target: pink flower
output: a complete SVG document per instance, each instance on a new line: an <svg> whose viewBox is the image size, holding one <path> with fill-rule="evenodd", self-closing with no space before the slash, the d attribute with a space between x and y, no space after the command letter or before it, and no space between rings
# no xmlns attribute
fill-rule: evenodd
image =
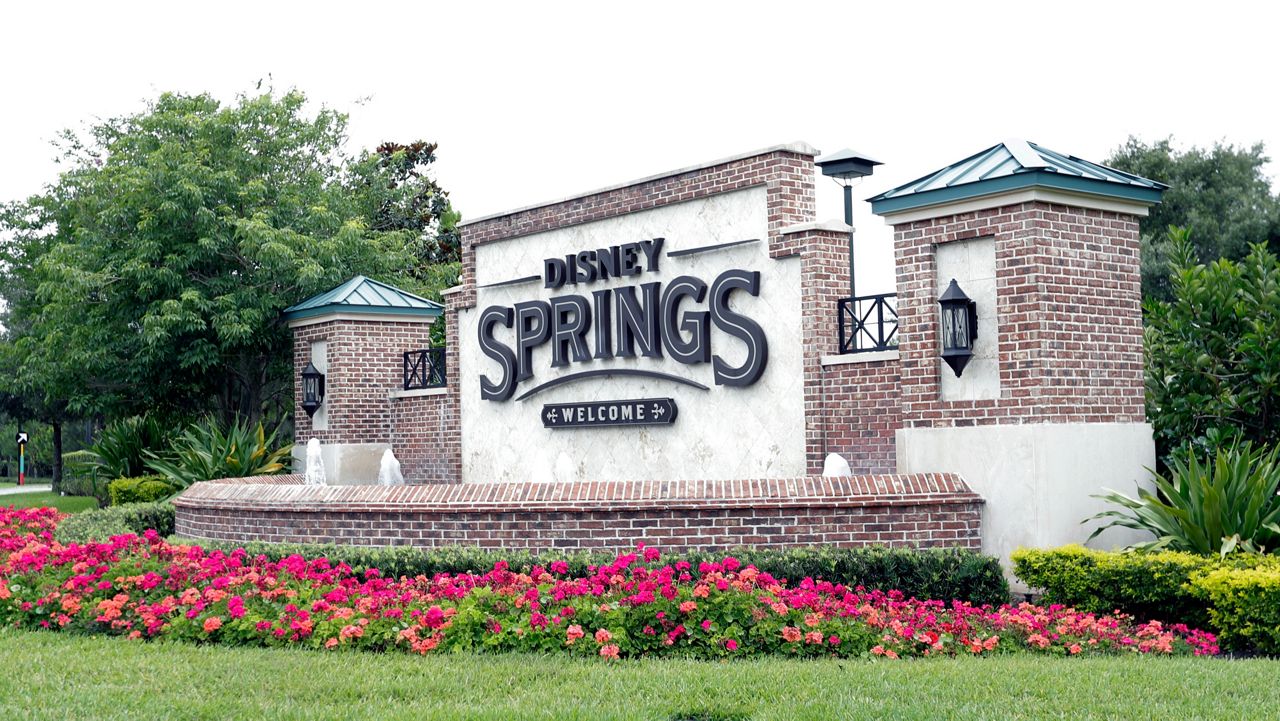
<svg viewBox="0 0 1280 721"><path fill-rule="evenodd" d="M802 638L802 634L798 627L784 626L782 630L781 634L785 641L792 643L798 642Z"/></svg>
<svg viewBox="0 0 1280 721"><path fill-rule="evenodd" d="M577 640L585 635L583 629L578 624L572 624L566 630L566 645L572 645Z"/></svg>
<svg viewBox="0 0 1280 721"><path fill-rule="evenodd" d="M713 622L709 619L704 619L700 625L704 631L710 631Z"/></svg>
<svg viewBox="0 0 1280 721"><path fill-rule="evenodd" d="M615 659L619 657L620 647L612 644L602 646L599 653L602 657Z"/></svg>
<svg viewBox="0 0 1280 721"><path fill-rule="evenodd" d="M724 643L725 647L728 651L733 652L738 649L738 643L733 639L727 639Z"/></svg>
<svg viewBox="0 0 1280 721"><path fill-rule="evenodd" d="M679 607L680 612L687 614L697 609L697 603L693 601L685 601L680 604Z"/></svg>
<svg viewBox="0 0 1280 721"><path fill-rule="evenodd" d="M221 618L217 616L213 616L206 619L203 624L203 629L206 634L210 634L219 629L224 624Z"/></svg>
<svg viewBox="0 0 1280 721"><path fill-rule="evenodd" d="M612 638L612 634L606 629L601 628L595 631L594 638L597 644L607 644Z"/></svg>

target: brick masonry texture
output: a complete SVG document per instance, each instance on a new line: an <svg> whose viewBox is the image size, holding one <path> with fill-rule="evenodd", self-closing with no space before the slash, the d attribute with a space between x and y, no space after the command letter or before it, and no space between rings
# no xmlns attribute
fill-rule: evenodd
<svg viewBox="0 0 1280 721"><path fill-rule="evenodd" d="M391 399L388 394L403 387L403 352L429 347L429 323L339 320L294 328L295 440L301 444L314 437L325 443L391 443L407 478L414 482L453 481L460 480L457 406L449 395ZM312 419L301 409L301 370L311 358L311 343L327 340L326 404L327 430L313 430Z"/></svg>
<svg viewBox="0 0 1280 721"><path fill-rule="evenodd" d="M896 471L896 430L902 426L902 410L900 384L900 363L896 359L835 365L823 369L820 405L821 411L822 437L825 443L821 455L824 460L826 453L838 453L848 461L853 472L859 474L892 473Z"/></svg>
<svg viewBox="0 0 1280 721"><path fill-rule="evenodd" d="M675 552L706 548L888 545L980 548L981 500L957 475L922 474L728 481L538 484L497 483L420 486L302 486L298 476L260 477L197 484L175 501L177 534L191 538L241 541L312 542L431 547L459 545L547 550L566 549L627 550L640 541Z"/></svg>
<svg viewBox="0 0 1280 721"><path fill-rule="evenodd" d="M895 246L900 334L902 421L905 427L959 426L980 424L1141 422L1145 421L1138 217L1037 201L895 225ZM941 363L938 356L935 247L940 244L977 237L994 237L999 320L1000 398L987 400L943 401L940 396Z"/></svg>

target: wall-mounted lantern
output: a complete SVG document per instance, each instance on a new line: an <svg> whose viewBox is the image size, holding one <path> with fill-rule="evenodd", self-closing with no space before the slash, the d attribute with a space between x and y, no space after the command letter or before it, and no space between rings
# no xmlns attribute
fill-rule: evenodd
<svg viewBox="0 0 1280 721"><path fill-rule="evenodd" d="M973 355L973 344L977 337L977 324L976 303L965 294L953 278L944 292L938 299L942 315L942 358L953 370L958 378Z"/></svg>
<svg viewBox="0 0 1280 721"><path fill-rule="evenodd" d="M325 375L316 368L313 363L309 362L301 374L303 399L301 405L310 418L318 410L323 402L325 391Z"/></svg>

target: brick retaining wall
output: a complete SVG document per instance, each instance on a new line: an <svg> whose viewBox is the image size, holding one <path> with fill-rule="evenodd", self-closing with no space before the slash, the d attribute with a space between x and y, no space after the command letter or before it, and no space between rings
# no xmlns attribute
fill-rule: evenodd
<svg viewBox="0 0 1280 721"><path fill-rule="evenodd" d="M199 483L175 500L177 534L190 538L247 541L348 543L358 545L410 545L424 547L470 545L494 548L624 550L641 541L673 552L737 547L856 546L862 545L980 547L982 500L955 474L923 474L754 480L609 483L474 483L422 486L304 486L297 475Z"/></svg>

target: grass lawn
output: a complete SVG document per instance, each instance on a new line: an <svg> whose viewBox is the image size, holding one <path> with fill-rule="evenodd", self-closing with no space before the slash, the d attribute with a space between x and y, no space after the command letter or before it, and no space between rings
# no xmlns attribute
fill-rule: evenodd
<svg viewBox="0 0 1280 721"><path fill-rule="evenodd" d="M38 478L28 477L25 480L27 485L37 485L35 484L45 485L50 484L52 479L48 477L42 477ZM0 477L0 489L16 487L17 483L16 477Z"/></svg>
<svg viewBox="0 0 1280 721"><path fill-rule="evenodd" d="M697 719L701 721L741 719L1173 719L1258 719L1272 717L1280 701L1280 661L1129 657L1076 659L1019 656L906 661L752 661L729 663L669 660L611 662L522 655L452 655L432 656L235 648L146 642L0 629L0 658L10 659L10 673L0 674L0 701L6 719L430 719Z"/></svg>
<svg viewBox="0 0 1280 721"><path fill-rule="evenodd" d="M0 506L15 506L21 508L48 506L55 507L66 513L74 513L99 507L94 497L80 496L60 496L48 491L43 492L11 494L0 496Z"/></svg>

